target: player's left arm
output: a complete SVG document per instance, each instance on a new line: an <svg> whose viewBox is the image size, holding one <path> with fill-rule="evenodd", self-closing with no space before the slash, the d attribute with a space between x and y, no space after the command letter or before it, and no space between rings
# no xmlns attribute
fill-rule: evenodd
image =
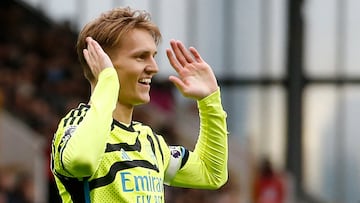
<svg viewBox="0 0 360 203"><path fill-rule="evenodd" d="M171 64L177 72L179 76L170 76L169 78L178 88L184 96L196 99L198 105L200 117L200 131L197 143L193 152L187 150L181 147L177 149L173 149L173 155L170 160L165 178L165 182L170 185L186 187L214 189L220 187L227 181L228 175L227 163L228 157L228 134L226 122L226 114L222 107L220 91L214 74L210 67L201 57L195 48L191 47L188 51L181 42L172 40L170 43L172 48L167 50L167 55ZM178 149L181 156L174 157Z"/></svg>

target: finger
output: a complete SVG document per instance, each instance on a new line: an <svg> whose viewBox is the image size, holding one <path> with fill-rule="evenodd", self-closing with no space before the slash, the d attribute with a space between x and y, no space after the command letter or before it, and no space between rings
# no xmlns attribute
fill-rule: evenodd
<svg viewBox="0 0 360 203"><path fill-rule="evenodd" d="M93 71L94 67L94 60L90 54L90 52L86 49L83 50L84 57L90 69Z"/></svg>
<svg viewBox="0 0 360 203"><path fill-rule="evenodd" d="M177 41L176 44L178 46L184 57L188 63L192 63L194 60L190 53L186 48L182 42L181 41Z"/></svg>
<svg viewBox="0 0 360 203"><path fill-rule="evenodd" d="M87 43L87 49L89 56L89 58L93 58L97 56L97 53L96 55L95 50L93 42L94 41L91 37L87 37L86 39Z"/></svg>
<svg viewBox="0 0 360 203"><path fill-rule="evenodd" d="M84 57L91 71L94 75L96 78L96 70L95 72L93 61L89 54L89 51L87 49L83 49L83 51Z"/></svg>
<svg viewBox="0 0 360 203"><path fill-rule="evenodd" d="M175 70L175 71L179 73L181 71L182 67L175 58L172 51L170 49L166 49L166 53L169 61L171 65Z"/></svg>
<svg viewBox="0 0 360 203"><path fill-rule="evenodd" d="M89 49L93 47L92 43L93 39L91 37L87 37L86 39L87 47L88 51L91 51Z"/></svg>
<svg viewBox="0 0 360 203"><path fill-rule="evenodd" d="M89 59L93 61L91 62L94 64L98 64L96 65L100 68L114 67L110 58L107 54L102 48L100 44L95 40L90 37L89 37L86 39L88 43L88 48L87 50L89 54Z"/></svg>
<svg viewBox="0 0 360 203"><path fill-rule="evenodd" d="M194 47L190 47L189 49L191 53L194 57L197 63L198 62L203 62L203 60L200 54Z"/></svg>
<svg viewBox="0 0 360 203"><path fill-rule="evenodd" d="M105 54L105 53L100 45L96 40L92 40L92 44L95 52L99 57Z"/></svg>
<svg viewBox="0 0 360 203"><path fill-rule="evenodd" d="M96 40L92 39L91 40L90 45L92 48L93 52L93 56L97 58L94 59L102 61L103 60L105 64L103 64L107 67L113 66L111 61L110 60L109 56L107 54L103 49L99 43Z"/></svg>
<svg viewBox="0 0 360 203"><path fill-rule="evenodd" d="M180 90L181 90L185 89L185 85L183 81L182 80L175 76L169 76L169 80Z"/></svg>
<svg viewBox="0 0 360 203"><path fill-rule="evenodd" d="M182 52L178 46L176 41L175 40L171 40L170 43L172 49L178 62L183 66L184 66L188 63Z"/></svg>
<svg viewBox="0 0 360 203"><path fill-rule="evenodd" d="M101 57L104 51L103 51L101 47L97 41L90 37L87 38L88 44L88 49L90 53L91 56L97 59Z"/></svg>
<svg viewBox="0 0 360 203"><path fill-rule="evenodd" d="M89 64L89 53L87 49L83 49L83 54L85 59L88 64Z"/></svg>

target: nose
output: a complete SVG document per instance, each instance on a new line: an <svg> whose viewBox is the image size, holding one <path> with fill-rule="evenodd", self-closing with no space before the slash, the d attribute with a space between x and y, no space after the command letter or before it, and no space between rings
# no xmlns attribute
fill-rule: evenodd
<svg viewBox="0 0 360 203"><path fill-rule="evenodd" d="M154 74L158 73L159 69L156 61L155 58L151 57L151 59L149 63L147 65L145 69L145 71L149 73L150 74Z"/></svg>

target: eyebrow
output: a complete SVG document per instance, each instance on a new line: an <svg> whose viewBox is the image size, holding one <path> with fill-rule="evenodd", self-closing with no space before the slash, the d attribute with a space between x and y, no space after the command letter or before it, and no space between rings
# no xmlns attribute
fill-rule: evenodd
<svg viewBox="0 0 360 203"><path fill-rule="evenodd" d="M133 55L142 54L144 54L155 55L159 52L156 50L153 52L146 49L138 49L140 50L136 50L130 53Z"/></svg>

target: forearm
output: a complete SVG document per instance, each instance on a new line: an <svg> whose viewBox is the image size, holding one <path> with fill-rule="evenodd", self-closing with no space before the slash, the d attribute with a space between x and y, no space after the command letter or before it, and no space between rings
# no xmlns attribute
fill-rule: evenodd
<svg viewBox="0 0 360 203"><path fill-rule="evenodd" d="M227 172L228 148L228 140L227 138L228 134L226 120L226 114L222 106L221 101L220 90L217 90L216 92L206 98L202 99L198 103L200 118L200 131L198 140L194 150L194 153L198 155L200 159L204 164L205 168L205 172L208 172L207 176L210 177L210 181L216 185L226 182L228 173Z"/></svg>
<svg viewBox="0 0 360 203"><path fill-rule="evenodd" d="M200 131L197 143L193 152L190 152L189 158L184 166L179 170L177 174L171 182L171 185L186 187L213 189L218 188L226 182L228 177L227 167L228 153L228 144L227 137L228 135L226 121L226 114L222 108L220 96L220 92L219 90L198 102L200 117Z"/></svg>
<svg viewBox="0 0 360 203"><path fill-rule="evenodd" d="M62 161L67 171L71 173L74 176L87 176L92 174L97 167L105 148L107 139L111 129L112 117L113 109L114 111L116 105L118 94L119 85L116 72L113 68L107 68L101 72L99 76L99 80L94 90L90 99L90 107L83 119L76 128L66 145L62 154Z"/></svg>

